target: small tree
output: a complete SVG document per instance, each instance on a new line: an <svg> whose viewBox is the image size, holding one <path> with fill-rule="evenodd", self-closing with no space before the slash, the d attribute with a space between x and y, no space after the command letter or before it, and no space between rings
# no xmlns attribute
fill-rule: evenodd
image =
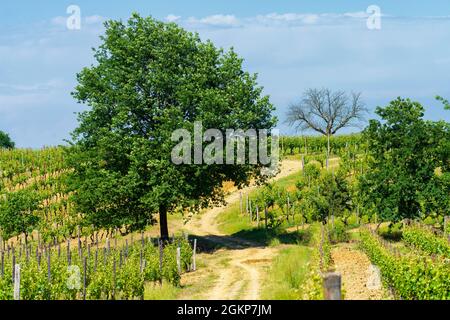
<svg viewBox="0 0 450 320"><path fill-rule="evenodd" d="M290 106L287 115L287 122L291 125L296 127L301 130L312 130L326 136L328 140L327 151L327 159L329 158L330 150L330 137L338 132L342 128L353 126L364 120L364 116L367 111L361 99L361 93L352 93L351 96L342 91L333 92L328 89L307 89L301 101Z"/></svg>
<svg viewBox="0 0 450 320"><path fill-rule="evenodd" d="M11 139L8 134L2 131L0 131L0 148L2 148L13 149L15 146L15 144Z"/></svg>
<svg viewBox="0 0 450 320"><path fill-rule="evenodd" d="M36 194L27 190L21 190L8 195L5 200L0 203L0 224L2 232L4 238L9 238L18 234L25 234L25 240L27 243L28 236L35 228L39 221L39 217L34 213L39 207L39 200Z"/></svg>

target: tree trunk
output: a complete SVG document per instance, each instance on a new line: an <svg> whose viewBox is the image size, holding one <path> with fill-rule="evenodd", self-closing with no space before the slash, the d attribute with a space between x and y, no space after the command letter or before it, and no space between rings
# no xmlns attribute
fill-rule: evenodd
<svg viewBox="0 0 450 320"><path fill-rule="evenodd" d="M161 240L166 241L169 239L168 225L167 222L167 207L163 205L160 205L159 209L160 225L160 234Z"/></svg>
<svg viewBox="0 0 450 320"><path fill-rule="evenodd" d="M326 168L328 169L329 162L330 152L330 134L328 131L327 138L327 153Z"/></svg>

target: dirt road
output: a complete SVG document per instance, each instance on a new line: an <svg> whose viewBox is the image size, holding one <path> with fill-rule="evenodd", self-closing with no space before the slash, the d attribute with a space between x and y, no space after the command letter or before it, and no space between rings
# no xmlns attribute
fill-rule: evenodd
<svg viewBox="0 0 450 320"><path fill-rule="evenodd" d="M366 255L355 247L355 244L340 244L332 250L332 256L336 269L342 276L343 287L345 291L345 300L380 300L384 298L388 298L388 293L383 288L381 284L373 286L373 277L378 277L372 270L370 261Z"/></svg>
<svg viewBox="0 0 450 320"><path fill-rule="evenodd" d="M227 206L212 208L201 215L200 218L189 222L186 226L186 230L192 234L203 236L211 241L224 245L227 249L221 249L215 252L207 261L210 266L209 270L215 273L215 279L217 279L211 289L205 294L204 299L219 300L230 300L234 299L255 300L259 299L260 293L260 283L261 273L264 268L269 266L273 257L277 254L278 249L270 247L263 247L256 243L238 238L225 235L219 231L217 221L218 215L225 210L229 204L239 201L239 195L240 191L246 193L256 188L256 186L251 186L239 191L235 190L226 197ZM277 180L301 170L301 165L300 161L290 160L284 160L281 166L280 172L273 180Z"/></svg>

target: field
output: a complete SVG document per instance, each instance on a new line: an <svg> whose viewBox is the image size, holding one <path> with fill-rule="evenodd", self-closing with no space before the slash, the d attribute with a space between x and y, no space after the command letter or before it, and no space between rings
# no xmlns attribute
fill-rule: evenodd
<svg viewBox="0 0 450 320"><path fill-rule="evenodd" d="M231 184L224 185L227 205L204 210L199 215L187 216L175 214L170 217L169 224L174 235L166 245L158 239L157 225L149 225L138 231L128 231L126 227L106 229L84 224L84 215L76 210L66 184L72 170L65 161L65 149L51 148L38 151L24 150L1 150L1 262L0 299L13 299L18 293L21 299L317 299L323 299L321 274L330 271L339 271L343 278L343 295L345 299L449 299L450 245L446 236L444 217L430 215L421 220L404 220L393 223L381 218L377 213L364 210L358 193L353 191L359 177L369 170L369 160L359 136L337 137L328 160L324 148L311 146L323 140L311 136L308 154L301 146L285 148L290 140L305 141L300 137L283 138L284 156L279 174L263 186L252 185L239 190ZM381 275L379 287L370 289L367 285L370 264L376 265ZM20 280L16 276L15 264L20 266Z"/></svg>

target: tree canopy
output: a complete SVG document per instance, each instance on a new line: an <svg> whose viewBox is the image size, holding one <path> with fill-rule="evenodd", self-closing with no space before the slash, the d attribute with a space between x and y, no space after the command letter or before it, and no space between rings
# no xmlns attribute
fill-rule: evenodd
<svg viewBox="0 0 450 320"><path fill-rule="evenodd" d="M78 211L86 215L87 223L103 227L127 226L131 229L140 228L155 221L154 216L159 213L162 238L168 237L167 214L176 210L195 211L210 204L223 201L222 182L229 180L240 186L247 184L251 177L265 179L261 174L262 165L176 165L171 162L171 153L176 142L171 141L172 132L177 129L186 129L191 133L196 121L202 121L203 128L230 129L272 129L277 120L272 116L273 106L257 84L256 76L244 71L242 67L243 60L232 50L226 51L216 48L210 41L202 42L198 35L186 31L173 23L163 23L150 17L146 18L134 14L127 22L109 21L105 23L106 31L99 48L95 49L96 64L81 71L77 77L79 82L73 94L78 101L91 107L88 111L79 114L79 126L73 133L74 148L71 148L70 161L74 169L70 185L76 190L74 198Z"/></svg>
<svg viewBox="0 0 450 320"><path fill-rule="evenodd" d="M382 221L397 221L407 218L412 219L422 217L426 214L434 214L443 215L449 210L449 185L446 181L442 172L448 169L448 143L450 136L449 124L443 121L424 121L424 110L423 106L408 99L398 98L385 107L378 107L376 113L381 117L382 121L372 120L363 133L368 142L369 160L368 164L369 170L361 176L359 181L364 204L367 210L373 210L378 213Z"/></svg>
<svg viewBox="0 0 450 320"><path fill-rule="evenodd" d="M0 148L2 148L13 149L15 146L15 144L11 139L8 134L2 131L0 131Z"/></svg>

